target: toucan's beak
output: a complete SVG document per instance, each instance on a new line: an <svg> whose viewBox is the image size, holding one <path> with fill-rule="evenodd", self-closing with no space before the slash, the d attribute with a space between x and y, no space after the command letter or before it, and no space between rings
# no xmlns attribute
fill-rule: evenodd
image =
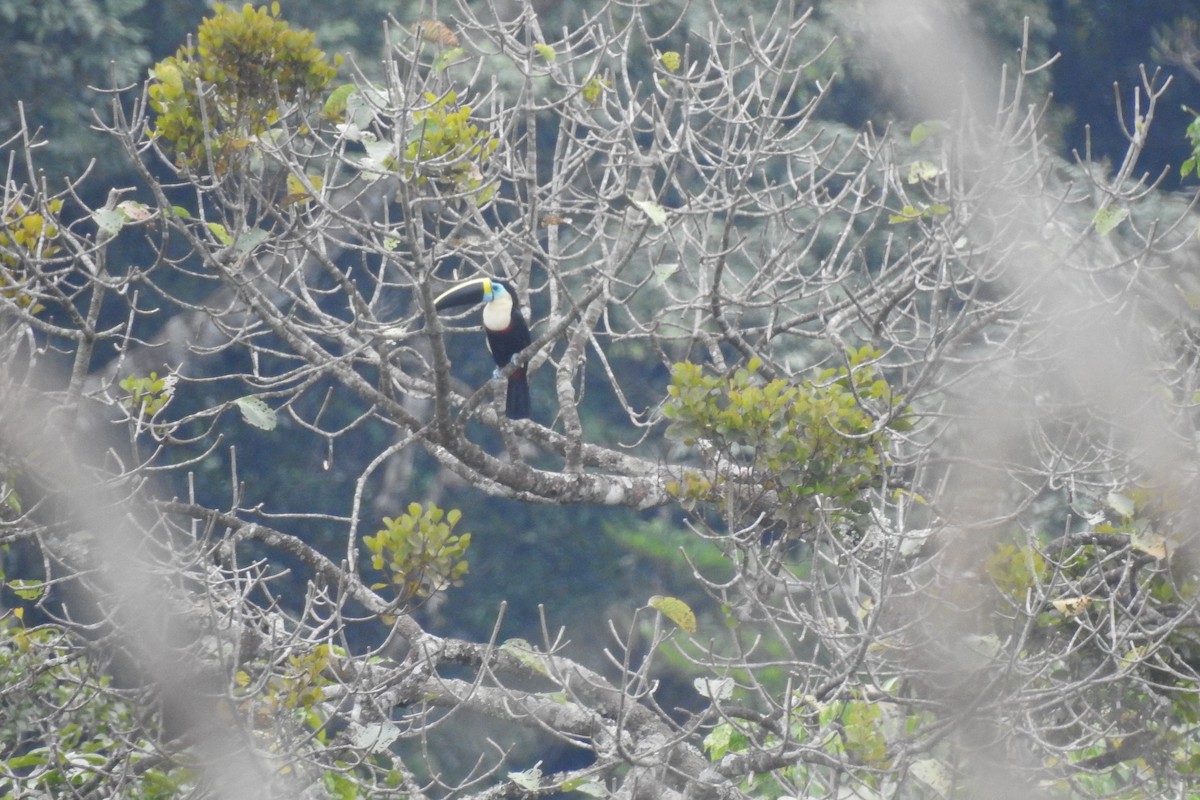
<svg viewBox="0 0 1200 800"><path fill-rule="evenodd" d="M440 295L435 300L435 310L441 310L452 307L478 304L492 299L494 295L494 284L491 279L486 277L471 280L458 284Z"/></svg>

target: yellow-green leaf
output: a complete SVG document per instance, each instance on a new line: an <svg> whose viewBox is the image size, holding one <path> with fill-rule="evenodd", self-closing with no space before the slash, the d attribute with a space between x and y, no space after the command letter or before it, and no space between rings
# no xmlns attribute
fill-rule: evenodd
<svg viewBox="0 0 1200 800"><path fill-rule="evenodd" d="M328 97L322 111L324 117L332 121L341 121L345 114L349 97L356 91L357 87L351 83L338 86Z"/></svg>
<svg viewBox="0 0 1200 800"><path fill-rule="evenodd" d="M208 222L207 226L217 240L223 245L228 246L233 243L233 238L228 232L225 226L219 223L213 222Z"/></svg>
<svg viewBox="0 0 1200 800"><path fill-rule="evenodd" d="M34 601L40 598L46 592L46 585L39 581L35 581L15 579L7 583L8 587L20 598L27 601Z"/></svg>
<svg viewBox="0 0 1200 800"><path fill-rule="evenodd" d="M602 783L593 778L582 776L565 780L561 785L561 789L565 792L576 792L593 797L606 797L610 795Z"/></svg>
<svg viewBox="0 0 1200 800"><path fill-rule="evenodd" d="M593 105L597 104L603 94L608 88L609 84L606 80L597 76L592 76L584 86L582 92L583 98L589 103Z"/></svg>
<svg viewBox="0 0 1200 800"><path fill-rule="evenodd" d="M1093 222L1097 232L1102 235L1106 235L1114 229L1127 217L1129 213L1128 209L1111 206L1107 206L1098 210L1095 215Z"/></svg>
<svg viewBox="0 0 1200 800"><path fill-rule="evenodd" d="M946 123L938 120L920 122L914 127L910 137L912 145L918 145L931 136L939 134L945 131L947 127Z"/></svg>
<svg viewBox="0 0 1200 800"><path fill-rule="evenodd" d="M899 214L889 215L889 224L898 224L913 221L920 218L922 214L922 210L910 205L904 206Z"/></svg>
<svg viewBox="0 0 1200 800"><path fill-rule="evenodd" d="M465 56L466 52L462 47L451 47L440 52L434 60L433 68L435 72L443 72L451 66L452 66Z"/></svg>
<svg viewBox="0 0 1200 800"><path fill-rule="evenodd" d="M690 635L695 633L697 629L697 621L694 613L685 602L673 597L656 595L649 598L649 605L657 610Z"/></svg>

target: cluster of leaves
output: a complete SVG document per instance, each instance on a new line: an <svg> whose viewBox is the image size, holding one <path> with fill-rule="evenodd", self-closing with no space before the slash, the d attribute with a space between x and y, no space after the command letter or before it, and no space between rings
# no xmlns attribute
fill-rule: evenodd
<svg viewBox="0 0 1200 800"><path fill-rule="evenodd" d="M128 395L122 401L127 408L138 415L151 418L164 408L171 399L174 386L173 375L159 378L156 372L151 372L148 378L131 375L122 380L119 385Z"/></svg>
<svg viewBox="0 0 1200 800"><path fill-rule="evenodd" d="M403 155L408 177L416 176L420 183L431 178L450 185L457 191L474 193L478 204L486 203L496 190L494 186L481 187L483 183L481 166L499 145L499 141L488 131L482 130L470 120L472 109L470 105L459 105L457 94L452 90L440 97L427 92L424 99L430 105L413 113L413 127L408 136Z"/></svg>
<svg viewBox="0 0 1200 800"><path fill-rule="evenodd" d="M1163 491L1137 487L1127 493L1110 492L1106 502L1111 519L1095 523L1087 533L1081 535L1079 546L1067 547L1060 541L1043 540L1031 543L997 542L984 562L984 571L994 588L1011 603L1018 606L1025 605L1031 593L1048 596L1049 606L1057 614L1044 614L1038 619L1044 624L1055 624L1083 613L1095 602L1108 600L1106 594L1117 589L1112 580L1092 581L1102 594L1094 596L1077 588L1088 584L1089 573L1103 563L1106 569L1112 570L1119 556L1128 571L1126 591L1142 593L1162 602L1188 602L1198 590L1195 581L1168 568L1168 558L1177 537L1170 534L1170 512L1163 507L1171 504ZM1144 585L1134 586L1132 582L1140 579Z"/></svg>
<svg viewBox="0 0 1200 800"><path fill-rule="evenodd" d="M29 280L36 272L28 267L26 263L39 264L45 259L52 257L59 249L53 242L60 233L54 219L61 211L63 201L56 199L48 202L46 207L51 217L30 209L24 203L13 201L4 211L3 218L0 222L0 292L5 297L14 301L20 307L37 314L43 307L30 290Z"/></svg>
<svg viewBox="0 0 1200 800"><path fill-rule="evenodd" d="M900 210L889 215L888 222L893 225L913 222L924 219L928 220L949 214L952 207L945 202L930 198L928 202L921 200L914 200L903 205ZM928 190L936 188L938 180L945 173L933 160L917 159L908 164L906 183L911 186L923 188ZM914 147L919 147L928 140L939 138L949 130L946 123L938 120L930 120L916 124L910 135L910 141Z"/></svg>
<svg viewBox="0 0 1200 800"><path fill-rule="evenodd" d="M666 436L690 445L702 442L712 460L749 467L756 483L777 493L783 505L808 517L813 511L815 498L823 498L822 508L837 515L863 514L869 507L863 491L878 484L887 466L891 430L907 429L909 423L897 414L903 404L872 365L882 354L867 346L847 354L847 366L823 369L795 386L782 379L763 381L756 375L762 364L754 359L728 377L706 376L700 366L689 362L674 364L664 415L671 421ZM688 476L668 488L686 501L706 500L715 486L706 478Z"/></svg>
<svg viewBox="0 0 1200 800"><path fill-rule="evenodd" d="M0 797L71 796L94 784L111 770L110 755L128 745L129 731L140 729L137 717L131 707L117 698L107 677L79 655L77 645L70 642L67 633L52 625L29 629L10 619L7 624L0 622L0 752ZM122 765L124 796L162 799L186 795L195 782L188 770L156 758L149 742L137 742L134 751L146 754L144 762Z"/></svg>
<svg viewBox="0 0 1200 800"><path fill-rule="evenodd" d="M592 75L584 85L581 94L585 101L589 104L593 106L599 105L601 99L605 93L611 90L612 86L612 82L608 78L597 75Z"/></svg>
<svg viewBox="0 0 1200 800"><path fill-rule="evenodd" d="M458 509L446 511L432 504L426 508L416 502L408 506L407 513L395 518L383 518L384 527L372 535L364 536L364 542L372 556L372 567L388 575L388 582L374 584L373 588L394 587L402 601L417 598L426 598L451 586L460 586L469 566L464 557L471 540L471 533L455 533L454 528L462 517Z"/></svg>
<svg viewBox="0 0 1200 800"><path fill-rule="evenodd" d="M822 702L812 697L797 697L787 728L786 737L772 736L765 742L765 746L779 746L782 741L803 742L853 766L848 775L841 769L830 769L815 761L809 764L798 763L787 769L790 781L807 787L810 795L837 794L839 785L849 780L871 787L870 796L887 793L885 785L894 779L896 745L912 734L923 720L924 714L904 715L900 707L894 704L864 697L858 692L850 692L844 697ZM916 798L942 798L954 796L955 776L938 758L928 757L908 763L907 771L917 782L910 783L906 796ZM716 763L728 755L749 752L756 746L735 722L723 722L712 728L703 741L705 752ZM757 794L770 792L770 782L764 779L759 786L753 778L745 788Z"/></svg>
<svg viewBox="0 0 1200 800"><path fill-rule="evenodd" d="M1032 658L1036 652L1062 653L1044 679L1051 685L1079 683L1100 670L1131 678L1091 692L1083 701L1115 721L1111 732L1073 755L1084 765L1105 765L1127 760L1137 768L1132 771L1114 770L1082 778L1082 783L1098 795L1140 789L1136 777L1158 773L1200 776L1200 757L1191 743L1191 732L1200 721L1197 668L1200 658L1189 625L1153 638L1137 634L1136 615L1152 614L1166 621L1194 606L1198 587L1187 556L1176 557L1177 548L1186 546L1175 533L1174 513L1184 513L1187 503L1175 491L1138 486L1125 492L1110 492L1105 501L1108 519L1058 539L994 543L982 567L1001 605L1001 613L988 615L995 632L981 636L994 655L1002 649L1002 640L1022 639L1021 658ZM1032 604L1036 611L1031 624L1022 612ZM1061 714L1087 716L1074 709Z"/></svg>
<svg viewBox="0 0 1200 800"><path fill-rule="evenodd" d="M340 649L328 644L320 644L310 650L289 655L286 662L279 671L268 676L264 687L254 687L243 703L243 711L249 711L252 718L264 720L264 727L270 727L270 721L283 712L293 712L314 731L322 732L325 723L318 707L324 699L324 690L335 683L330 669L333 656L345 654ZM236 684L244 690L252 686L252 677L246 670L240 670L235 677Z"/></svg>
<svg viewBox="0 0 1200 800"><path fill-rule="evenodd" d="M322 90L335 77L337 61L328 63L323 52L313 46L313 32L292 30L279 16L279 5L276 1L269 9L245 5L240 13L217 4L214 16L200 24L197 43L182 46L175 55L160 62L151 70L150 101L158 115L154 134L172 147L179 165L193 167L205 161L206 153L211 152L218 172L227 166L231 154L246 147L280 121L280 102L304 101Z"/></svg>

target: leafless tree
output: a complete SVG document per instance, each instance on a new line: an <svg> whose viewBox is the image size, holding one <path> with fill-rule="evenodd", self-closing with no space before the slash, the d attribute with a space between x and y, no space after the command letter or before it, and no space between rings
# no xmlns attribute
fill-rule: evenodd
<svg viewBox="0 0 1200 800"><path fill-rule="evenodd" d="M1166 85L1149 74L1139 88L1127 158L1113 170L1048 154L1039 128L1045 107L1024 85L1043 65L1009 64L998 102L982 101L981 65L959 62L937 42L970 40L932 1L895 20L873 4L847 25L910 89L927 121L914 129L853 131L819 118L836 76L814 74L827 41L784 3L765 25L715 10L703 31L609 2L573 31L545 31L529 9L506 17L465 2L413 27L391 23L382 73L348 63L355 89L341 107L281 102L272 130L180 166L142 90L115 95L108 127L138 169L140 193L114 186L103 208L88 208L76 182L61 189L38 173L34 132L15 139L4 203L4 542L35 550L43 563L17 587L48 621L29 625L10 612L0 652L2 720L0 786L12 796L520 797L572 791L624 798L1185 796L1195 771L1197 576L1191 537L1195 459L1194 199L1164 194L1136 162ZM533 503L685 508L692 541L721 556L720 570L691 562L712 611L671 598L636 598L595 659L576 655L547 624L542 642L461 641L420 625L410 606L456 581L443 519L409 511L432 556L400 577L377 572L367 543L383 515L399 517L417 456L489 494ZM328 465L353 464L340 513L249 504L243 488L271 468L271 456L233 447L227 498L164 495L157 484L200 471L233 426L274 424L325 443ZM509 280L533 321L533 342L519 357L535 378L534 420L506 420L495 381L469 381L463 354L484 348L477 317L437 314L433 298L449 283L479 275ZM557 773L513 756L518 731L582 751L587 765ZM480 724L491 734L474 763L448 768L438 742L470 735ZM603 387L623 426L584 425L583 387ZM323 555L295 531L315 520L345 544L339 557ZM277 554L306 572L305 597L279 597ZM660 679L695 679L690 709L660 706ZM365 425L388 431L389 443L366 455L340 446ZM153 255L144 264L113 264L116 244L137 237ZM376 650L355 650L350 630L383 624L391 632ZM634 363L675 371L675 384L649 389Z"/></svg>

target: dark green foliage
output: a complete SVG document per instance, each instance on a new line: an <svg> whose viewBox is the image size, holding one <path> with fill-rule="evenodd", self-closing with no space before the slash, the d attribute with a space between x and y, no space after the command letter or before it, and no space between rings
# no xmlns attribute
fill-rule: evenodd
<svg viewBox="0 0 1200 800"><path fill-rule="evenodd" d="M27 628L11 615L0 623L0 797L64 797L95 783L96 776L106 773L109 754L143 723L130 705L115 698L110 678L86 658L81 657L70 634L54 626ZM139 739L135 751L142 755L122 765L114 784L123 787L122 797L162 800L179 796L194 784L187 769L157 756L153 743Z"/></svg>

